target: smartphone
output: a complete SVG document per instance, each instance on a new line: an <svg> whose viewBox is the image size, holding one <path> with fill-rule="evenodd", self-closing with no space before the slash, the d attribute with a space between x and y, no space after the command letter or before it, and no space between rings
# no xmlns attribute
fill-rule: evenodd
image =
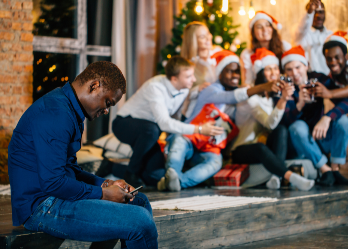
<svg viewBox="0 0 348 249"><path fill-rule="evenodd" d="M137 191L143 188L143 186L141 186L137 188L130 192L129 194L132 194Z"/></svg>

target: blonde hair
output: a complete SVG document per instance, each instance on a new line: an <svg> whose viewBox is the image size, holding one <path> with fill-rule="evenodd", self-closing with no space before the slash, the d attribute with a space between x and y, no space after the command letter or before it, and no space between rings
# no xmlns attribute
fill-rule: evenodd
<svg viewBox="0 0 348 249"><path fill-rule="evenodd" d="M191 59L196 57L197 55L198 45L197 41L196 32L197 28L203 26L207 27L204 23L196 21L193 21L186 25L185 29L184 29L182 42L181 51L181 56L186 59L191 60Z"/></svg>

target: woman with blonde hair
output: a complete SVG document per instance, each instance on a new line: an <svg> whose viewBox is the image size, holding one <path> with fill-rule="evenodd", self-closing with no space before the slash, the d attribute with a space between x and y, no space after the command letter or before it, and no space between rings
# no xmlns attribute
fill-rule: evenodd
<svg viewBox="0 0 348 249"><path fill-rule="evenodd" d="M215 61L210 58L211 55L218 51L222 50L222 48L218 46L213 46L212 41L212 35L207 27L203 22L193 21L186 25L183 33L183 37L181 51L181 56L193 62L195 65L194 76L195 74L196 81L193 86L199 86L197 87L193 87L187 99L184 103L182 110L182 114L187 117L193 111L198 93L206 87L217 80L215 73Z"/></svg>
<svg viewBox="0 0 348 249"><path fill-rule="evenodd" d="M270 15L262 11L258 11L251 21L250 20L249 26L251 33L251 48L243 50L241 54L242 80L242 84L253 85L255 80L255 76L252 69L252 64L250 56L255 53L256 49L261 48L265 48L270 51L274 53L279 60L280 60L283 53L291 48L291 46L287 41L282 41L280 36L277 30L281 29L281 24L275 19ZM277 29L274 27L276 25Z"/></svg>

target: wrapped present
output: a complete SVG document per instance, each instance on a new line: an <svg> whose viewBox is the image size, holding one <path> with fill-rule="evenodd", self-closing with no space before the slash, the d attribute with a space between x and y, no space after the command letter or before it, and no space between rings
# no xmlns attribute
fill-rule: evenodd
<svg viewBox="0 0 348 249"><path fill-rule="evenodd" d="M240 186L249 176L249 165L234 164L231 164L227 165L216 174L215 173L214 178L215 186Z"/></svg>

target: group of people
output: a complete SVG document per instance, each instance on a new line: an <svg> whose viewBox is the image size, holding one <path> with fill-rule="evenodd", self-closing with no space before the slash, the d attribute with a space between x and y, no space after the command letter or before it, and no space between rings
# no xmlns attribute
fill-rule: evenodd
<svg viewBox="0 0 348 249"><path fill-rule="evenodd" d="M281 40L276 27L277 21L265 12L258 12L250 22L251 48L243 51L240 58L233 52L212 46L212 36L205 24L198 22L189 23L184 30L181 56L173 56L165 67L166 74L155 76L143 84L140 88L120 109L112 126L115 136L122 142L129 144L133 151L125 176L125 180L111 181L83 171L77 164L76 153L80 148L85 118L92 120L109 112L109 108L117 103L126 91L126 80L117 66L109 62L98 62L90 64L74 81L52 91L35 102L23 115L14 131L8 150L8 161L11 189L13 224L17 226L23 224L28 230L45 232L60 238L88 241L98 241L120 239L122 248L157 248L157 231L149 201L144 194L132 191L141 184L156 186L158 190L179 191L184 188L193 187L211 177L222 168L221 150L225 150L233 163L242 164L261 163L273 175L266 185L269 189L280 189L280 179L285 178L294 186L303 191L310 190L316 183L287 169L285 159L291 155L311 160L320 173L318 183L325 186L348 183L339 172L339 166L346 162L346 150L348 138L348 77L346 32L332 33L324 28L325 11L324 6L319 0L311 0L307 6L307 12L300 25L295 38L297 46L293 47ZM166 153L162 152L157 140L162 132L169 133ZM333 102L333 108L325 113L324 98Z"/></svg>
<svg viewBox="0 0 348 249"><path fill-rule="evenodd" d="M273 175L265 185L271 189L279 189L282 177L301 190L310 190L316 182L294 173L286 167L285 159L304 158L311 160L315 168L319 169L318 183L325 186L336 184L348 184L348 180L339 173L339 165L346 164L346 151L348 140L348 87L347 47L346 32L339 31L333 34L323 26L325 15L324 5L318 0L311 0L306 7L307 13L301 22L295 35L296 46L292 47L288 42L282 41L278 32L279 23L270 15L260 10L250 22L251 40L251 48L243 51L240 58L233 52L212 46L212 36L204 23L192 22L185 27L181 55L172 57L165 67L166 75L159 75L145 82L140 88L122 107L113 123L113 132L120 141L129 144L134 151L126 171L125 180L136 186L145 184L155 186L160 190L179 191L183 188L193 187L211 177L221 169L223 160L220 150L228 148L233 164L254 164L261 163ZM162 131L170 134L165 156L161 151L157 141ZM324 99L330 100L334 107L325 113ZM211 118L203 118L209 114ZM326 157L330 153L330 160Z"/></svg>

